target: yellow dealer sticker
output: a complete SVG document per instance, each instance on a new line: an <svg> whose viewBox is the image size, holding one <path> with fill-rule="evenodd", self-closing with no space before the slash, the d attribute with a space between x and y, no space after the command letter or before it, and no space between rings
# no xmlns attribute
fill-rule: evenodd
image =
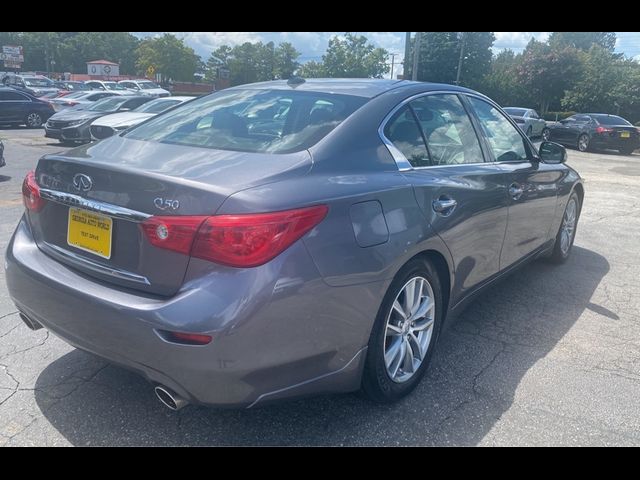
<svg viewBox="0 0 640 480"><path fill-rule="evenodd" d="M75 247L107 259L111 258L112 228L112 218L77 208L70 208L69 213L67 243L71 246Z"/></svg>

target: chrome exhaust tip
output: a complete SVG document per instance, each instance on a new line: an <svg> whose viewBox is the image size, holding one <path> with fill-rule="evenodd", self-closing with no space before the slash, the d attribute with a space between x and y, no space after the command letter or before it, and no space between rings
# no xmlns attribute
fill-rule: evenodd
<svg viewBox="0 0 640 480"><path fill-rule="evenodd" d="M170 389L166 387L162 386L156 386L154 389L156 395L162 404L168 408L174 411L180 410L189 403Z"/></svg>
<svg viewBox="0 0 640 480"><path fill-rule="evenodd" d="M42 329L43 327L40 323L30 318L26 315L20 311L19 316L25 325L30 329L34 331L37 330Z"/></svg>

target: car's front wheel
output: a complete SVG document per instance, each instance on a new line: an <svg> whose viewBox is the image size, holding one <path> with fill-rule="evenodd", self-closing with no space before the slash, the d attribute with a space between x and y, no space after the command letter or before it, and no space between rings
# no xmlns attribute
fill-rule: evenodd
<svg viewBox="0 0 640 480"><path fill-rule="evenodd" d="M548 128L544 128L542 131L542 139L545 141L549 141L550 137L550 129Z"/></svg>
<svg viewBox="0 0 640 480"><path fill-rule="evenodd" d="M578 220L580 215L581 207L580 198L574 191L569 198L563 216L561 225L556 237L553 251L550 258L554 263L562 263L568 259L574 242Z"/></svg>
<svg viewBox="0 0 640 480"><path fill-rule="evenodd" d="M433 352L444 313L443 308L441 286L438 275L430 262L417 257L404 266L391 284L383 300L371 334L362 381L362 390L372 400L383 403L394 402L409 394L417 385L425 372Z"/></svg>
<svg viewBox="0 0 640 480"><path fill-rule="evenodd" d="M41 127L43 123L43 119L41 115L39 113L35 112L29 112L25 118L25 124L30 128L37 128Z"/></svg>

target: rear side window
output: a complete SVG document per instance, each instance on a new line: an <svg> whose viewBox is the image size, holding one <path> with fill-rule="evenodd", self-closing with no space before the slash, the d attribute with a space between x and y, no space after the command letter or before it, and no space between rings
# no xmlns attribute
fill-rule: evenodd
<svg viewBox="0 0 640 480"><path fill-rule="evenodd" d="M125 135L130 138L174 144L237 151L272 153L288 153L306 149L319 141L368 100L357 96L288 90L233 90L224 91L189 102L138 126Z"/></svg>
<svg viewBox="0 0 640 480"><path fill-rule="evenodd" d="M430 95L418 98L410 103L415 113L427 143L433 165L450 165L476 163L485 162L480 145L471 121L458 97L450 94Z"/></svg>
<svg viewBox="0 0 640 480"><path fill-rule="evenodd" d="M430 159L421 131L409 106L407 105L398 110L386 124L384 130L385 137L392 142L395 147L401 152L413 167L420 167L432 165Z"/></svg>
<svg viewBox="0 0 640 480"><path fill-rule="evenodd" d="M504 115L489 103L474 97L468 97L470 102L476 113L480 123L496 161L524 161L528 160L528 150L522 136L518 131Z"/></svg>

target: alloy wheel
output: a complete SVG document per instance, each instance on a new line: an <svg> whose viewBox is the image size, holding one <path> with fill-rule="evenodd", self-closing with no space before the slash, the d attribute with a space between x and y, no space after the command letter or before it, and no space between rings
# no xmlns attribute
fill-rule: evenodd
<svg viewBox="0 0 640 480"><path fill-rule="evenodd" d="M587 135L581 135L578 141L578 148L581 152L585 152L588 148L589 143L589 139Z"/></svg>
<svg viewBox="0 0 640 480"><path fill-rule="evenodd" d="M41 116L37 113L31 113L27 116L27 120L26 122L29 127L40 127L42 124L42 120Z"/></svg>
<svg viewBox="0 0 640 480"><path fill-rule="evenodd" d="M575 228L577 215L577 204L574 198L571 198L568 203L563 217L563 221L561 229L560 245L560 249L563 256L567 255L571 246L571 243Z"/></svg>
<svg viewBox="0 0 640 480"><path fill-rule="evenodd" d="M407 281L396 297L388 314L386 321L384 345L384 359L387 372L391 380L397 383L402 383L408 380L417 372L426 356L432 335L435 319L435 297L430 283L423 276L416 276Z"/></svg>

